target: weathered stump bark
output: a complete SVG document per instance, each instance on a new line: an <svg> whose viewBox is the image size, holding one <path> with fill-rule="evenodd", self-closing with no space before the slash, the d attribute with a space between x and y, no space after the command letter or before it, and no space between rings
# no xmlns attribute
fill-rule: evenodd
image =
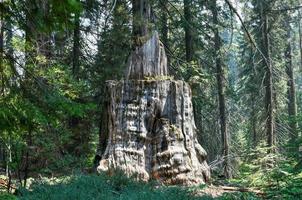
<svg viewBox="0 0 302 200"><path fill-rule="evenodd" d="M210 175L209 168L206 162L206 152L197 141L191 97L191 91L189 85L183 81L179 80L171 80L167 77L168 73L164 49L160 43L156 32L151 39L143 46L133 52L129 59L129 67L126 74L126 80L118 81L108 81L107 83L106 116L103 122L104 132L100 136L101 140L100 143L105 144L105 149L100 153L102 158L98 166L98 171L113 171L117 169L124 171L127 175L136 175L143 180L157 179L166 184L196 184L203 183L209 180Z"/></svg>

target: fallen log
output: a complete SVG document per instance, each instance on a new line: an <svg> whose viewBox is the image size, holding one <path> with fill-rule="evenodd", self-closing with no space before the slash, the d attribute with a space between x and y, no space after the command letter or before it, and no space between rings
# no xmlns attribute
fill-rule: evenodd
<svg viewBox="0 0 302 200"><path fill-rule="evenodd" d="M254 193L258 195L262 195L261 196L265 195L265 193L263 191L255 189L245 188L236 187L226 186L218 186L222 189L228 191L232 191L245 192L249 192Z"/></svg>

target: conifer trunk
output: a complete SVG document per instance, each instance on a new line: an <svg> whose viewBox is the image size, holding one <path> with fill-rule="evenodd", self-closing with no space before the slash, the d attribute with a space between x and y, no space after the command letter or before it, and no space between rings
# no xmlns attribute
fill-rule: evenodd
<svg viewBox="0 0 302 200"><path fill-rule="evenodd" d="M271 49L269 35L268 10L268 3L263 1L260 1L261 9L260 13L261 15L261 20L262 24L261 28L262 38L262 49L263 55L265 58L263 61L265 68L265 98L266 120L266 127L267 143L268 147L272 148L275 144L275 134L274 125L275 127L274 118L274 110L273 89L272 68L271 57L270 53Z"/></svg>
<svg viewBox="0 0 302 200"><path fill-rule="evenodd" d="M229 147L227 123L226 111L225 90L225 76L223 68L223 63L221 59L221 55L220 53L222 46L222 42L220 37L218 28L219 24L218 17L216 0L211 1L211 11L213 15L214 33L214 40L215 56L216 72L216 76L218 95L219 118L220 120L220 127L222 146L222 154L224 158L224 174L226 178L231 178L232 175L231 175L229 159Z"/></svg>
<svg viewBox="0 0 302 200"><path fill-rule="evenodd" d="M1 83L0 94L3 95L4 95L5 82L3 81L5 81L4 76L4 67L3 63L4 53L4 39L3 41L4 35L4 17L2 12L0 15L0 69Z"/></svg>
<svg viewBox="0 0 302 200"><path fill-rule="evenodd" d="M168 10L168 0L163 0L161 1L160 2L160 6L162 10L161 21L162 24L161 29L162 41L166 51L170 51L169 46L169 40L168 35L169 31L168 22L168 18L167 14ZM167 62L169 67L169 56L166 58L168 58Z"/></svg>
<svg viewBox="0 0 302 200"><path fill-rule="evenodd" d="M297 139L297 124L296 117L297 113L296 96L295 86L293 69L292 60L292 56L291 37L291 33L290 26L288 22L289 19L287 19L287 28L288 26L287 35L287 44L284 55L286 60L286 73L288 77L287 85L288 87L287 93L288 97L288 117L289 115L290 136L291 140L294 141Z"/></svg>
<svg viewBox="0 0 302 200"><path fill-rule="evenodd" d="M72 71L73 75L76 79L79 77L80 59L80 14L78 13L75 14L74 22L73 39L73 48L72 65Z"/></svg>
<svg viewBox="0 0 302 200"><path fill-rule="evenodd" d="M192 0L184 0L184 16L185 20L184 25L185 35L185 39L186 61L189 62L193 60L194 50L193 45L193 41L192 24L192 15L191 11L192 7Z"/></svg>
<svg viewBox="0 0 302 200"><path fill-rule="evenodd" d="M134 43L134 47L143 45L147 40L150 35L151 31L152 13L151 7L148 0L132 0L133 12L133 31Z"/></svg>
<svg viewBox="0 0 302 200"><path fill-rule="evenodd" d="M298 22L299 38L299 45L300 61L300 70L302 73L302 33L301 22L301 18L302 18L300 10L298 10Z"/></svg>

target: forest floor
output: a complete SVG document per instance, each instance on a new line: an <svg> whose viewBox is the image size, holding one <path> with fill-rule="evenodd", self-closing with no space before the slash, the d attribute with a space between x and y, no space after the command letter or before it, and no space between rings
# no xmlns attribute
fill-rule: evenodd
<svg viewBox="0 0 302 200"><path fill-rule="evenodd" d="M152 181L148 183L135 181L134 179L128 178L122 174L117 174L110 176L103 174L96 175L95 173L87 172L80 172L67 175L60 174L47 176L43 176L39 174L27 180L27 188L19 187L18 181L14 179L12 184L16 189L13 195L0 192L0 200L13 200L17 199L26 200L88 200L92 199L117 200L208 200L212 199L219 200L246 200L275 199L302 200L302 172L291 172L295 165L291 164L268 171L255 171L253 166L244 166L240 176L235 179L226 180L222 178L220 179L213 174L212 183L207 185L199 185L190 187L172 186L165 186L156 181ZM2 187L5 193L7 183L4 177L0 177L0 187Z"/></svg>
<svg viewBox="0 0 302 200"><path fill-rule="evenodd" d="M92 175L79 175L51 178L42 177L38 178L29 178L28 183L29 187L26 189L20 187L15 191L15 195L10 195L6 193L0 193L0 199L11 200L17 199L48 200L69 200L80 199L87 200L91 199L118 200L176 200L207 200L214 199L218 200L227 199L262 199L264 193L259 190L229 186L201 185L192 187L166 186L158 185L158 183L147 183L137 182L124 176L99 176L90 174ZM1 182L4 182L3 178ZM13 187L17 187L14 184Z"/></svg>
<svg viewBox="0 0 302 200"><path fill-rule="evenodd" d="M203 189L199 190L196 191L196 195L202 196L204 195L209 196L215 198L220 197L226 194L227 193L234 193L238 192L245 193L252 193L258 196L259 197L264 197L265 195L266 194L262 191L258 189L244 188L240 187L222 186L209 185Z"/></svg>

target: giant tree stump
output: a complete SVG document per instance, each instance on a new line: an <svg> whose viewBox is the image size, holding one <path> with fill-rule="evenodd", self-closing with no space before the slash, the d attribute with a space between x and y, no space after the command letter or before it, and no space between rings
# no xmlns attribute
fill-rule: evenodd
<svg viewBox="0 0 302 200"><path fill-rule="evenodd" d="M208 181L210 176L210 171L206 161L206 152L197 141L191 97L191 91L189 86L186 82L179 80L173 80L168 75L166 56L164 49L158 38L158 34L156 32L143 46L138 48L131 54L125 80L119 81L107 81L107 85L105 107L105 117L103 121L103 131L100 136L100 143L105 147L101 153L101 159L97 168L98 171L114 171L117 169L121 170L128 175L134 175L143 180L156 179L166 184L182 184L186 185L204 183Z"/></svg>

